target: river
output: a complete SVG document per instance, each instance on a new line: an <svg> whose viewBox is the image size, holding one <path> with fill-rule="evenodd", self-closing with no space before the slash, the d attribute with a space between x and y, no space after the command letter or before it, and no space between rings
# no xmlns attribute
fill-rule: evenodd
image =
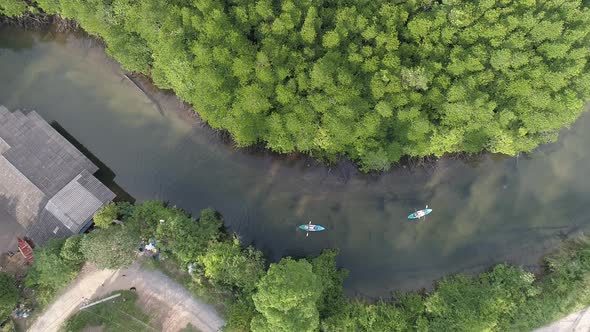
<svg viewBox="0 0 590 332"><path fill-rule="evenodd" d="M41 33L2 28L0 32L0 103L11 109L34 110L63 129L103 163L103 173L111 175L116 183L137 200L156 199L166 200L195 214L201 209L212 206L223 214L227 228L239 235L244 244L253 244L274 261L285 255L301 256L319 253L322 248L340 248L339 265L351 271L345 285L348 294L363 297L388 297L391 291L430 288L434 280L450 273L480 271L496 263L507 262L534 267L543 253L558 245L563 238L589 228L586 212L590 198L590 150L586 145L590 138L590 115L585 115L570 129L563 130L558 143L547 145L530 154L515 159L488 154L469 162L444 158L428 168L398 168L383 174L360 174L345 162L333 167L326 167L309 158L291 160L268 153L235 149L188 113L188 108L171 95L149 86L145 88L160 105L156 106L93 41L74 34ZM427 219L417 223L408 222L407 215L426 204L435 210ZM327 231L306 236L296 226L310 220L326 227Z"/></svg>

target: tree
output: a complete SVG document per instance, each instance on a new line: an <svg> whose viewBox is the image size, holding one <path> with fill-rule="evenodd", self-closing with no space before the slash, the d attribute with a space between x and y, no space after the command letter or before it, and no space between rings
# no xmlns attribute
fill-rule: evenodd
<svg viewBox="0 0 590 332"><path fill-rule="evenodd" d="M236 238L233 242L221 242L213 243L207 250L200 260L204 267L205 271L205 276L219 283L230 286L239 288L247 293L251 293L255 288L258 281L264 274L264 260L261 252L251 247L244 250L240 246L239 242Z"/></svg>
<svg viewBox="0 0 590 332"><path fill-rule="evenodd" d="M75 264L82 264L85 260L84 254L80 250L80 243L83 237L79 235L75 235L66 239L61 250L60 255L62 258Z"/></svg>
<svg viewBox="0 0 590 332"><path fill-rule="evenodd" d="M18 17L23 15L29 8L26 2L22 0L0 0L0 15L3 15L11 17Z"/></svg>
<svg viewBox="0 0 590 332"><path fill-rule="evenodd" d="M117 269L131 264L136 256L136 251L140 241L136 234L132 232L127 228L123 226L114 226L107 229L96 230L84 236L80 242L80 249L87 261L94 263L99 269Z"/></svg>
<svg viewBox="0 0 590 332"><path fill-rule="evenodd" d="M0 322L7 318L15 307L18 302L19 298L19 292L16 283L15 278L8 274L0 272Z"/></svg>
<svg viewBox="0 0 590 332"><path fill-rule="evenodd" d="M118 215L118 209L116 203L109 203L103 207L95 213L93 218L95 226L105 229L109 227L113 224L113 221L117 219Z"/></svg>
<svg viewBox="0 0 590 332"><path fill-rule="evenodd" d="M317 306L321 317L323 318L333 315L343 308L345 303L345 299L343 291L343 282L348 274L348 271L336 268L336 258L339 252L337 249L331 249L329 250L325 250L318 256L310 260L313 273L320 278L323 288L322 294L318 300L318 304Z"/></svg>
<svg viewBox="0 0 590 332"><path fill-rule="evenodd" d="M312 272L312 265L304 260L296 261L290 258L284 258L278 263L272 263L267 273L258 284L258 291L253 297L256 309L259 313L252 321L251 325L252 331L288 331L296 332L317 330L319 323L319 315L317 307L317 302L322 292L321 279Z"/></svg>
<svg viewBox="0 0 590 332"><path fill-rule="evenodd" d="M42 247L34 250L35 261L29 270L25 279L25 285L36 290L36 301L45 306L52 298L55 293L64 287L76 277L79 271L81 265L73 260L65 259L62 255L62 249L66 240L61 239L57 240L51 240Z"/></svg>
<svg viewBox="0 0 590 332"><path fill-rule="evenodd" d="M442 155L448 152L478 152L483 150L511 154L529 150L556 137L559 129L572 123L583 112L583 103L590 95L587 73L590 56L585 47L590 31L590 14L588 3L580 0L549 1L407 1L393 4L385 0L365 1L360 3L297 1L285 1L279 6L265 0L252 3L231 0L184 2L169 6L158 0L132 1L121 0L107 1L37 0L38 6L46 12L76 20L88 33L100 36L107 46L107 52L129 70L151 75L155 83L162 88L174 90L179 97L192 105L213 128L228 130L239 147L262 143L271 150L283 153L302 150L332 161L342 154L358 162L362 170L385 170L405 155L413 156ZM0 0L0 11L22 12L24 2L17 0Z"/></svg>
<svg viewBox="0 0 590 332"><path fill-rule="evenodd" d="M535 294L533 285L534 276L530 273L518 268L509 267L505 265L498 265L492 271L482 274L476 278L472 278L462 275L446 278L438 284L437 289L425 302L426 311L430 317L430 326L432 330L459 331L490 331L498 328L502 320L508 320L520 306L524 304L528 296Z"/></svg>
<svg viewBox="0 0 590 332"><path fill-rule="evenodd" d="M160 220L167 220L171 219L175 211L166 207L164 203L160 201L146 201L141 204L135 206L131 213L131 214L123 221L143 238L146 239L155 235L156 229L160 222Z"/></svg>
<svg viewBox="0 0 590 332"><path fill-rule="evenodd" d="M161 248L170 252L178 259L185 264L196 262L200 255L204 254L209 245L217 240L221 235L221 230L222 222L215 211L211 209L202 210L200 218L196 220L180 209L170 209L170 214L168 219L158 225L156 233Z"/></svg>

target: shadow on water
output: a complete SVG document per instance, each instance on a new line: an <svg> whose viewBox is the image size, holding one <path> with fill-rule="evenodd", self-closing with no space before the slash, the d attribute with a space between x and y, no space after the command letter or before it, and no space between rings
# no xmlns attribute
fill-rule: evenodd
<svg viewBox="0 0 590 332"><path fill-rule="evenodd" d="M82 144L78 141L69 133L55 120L50 122L50 125L92 162L98 167L98 171L93 175L112 191L116 194L115 201L125 201L133 203L136 201L133 197L115 182L115 173L93 154Z"/></svg>

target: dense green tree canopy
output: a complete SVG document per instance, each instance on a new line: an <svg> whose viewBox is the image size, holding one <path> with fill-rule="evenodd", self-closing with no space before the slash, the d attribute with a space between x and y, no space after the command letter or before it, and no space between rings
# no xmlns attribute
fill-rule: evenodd
<svg viewBox="0 0 590 332"><path fill-rule="evenodd" d="M426 311L430 318L431 329L438 331L486 331L499 330L497 324L502 320L510 319L517 309L526 301L528 297L536 294L533 284L534 276L530 273L523 270L502 265L498 265L490 272L481 274L478 278L470 278L463 275L459 275L445 279L439 283L437 289L425 302Z"/></svg>
<svg viewBox="0 0 590 332"><path fill-rule="evenodd" d="M18 17L23 15L29 8L25 1L21 0L0 0L0 15L4 15L10 17Z"/></svg>
<svg viewBox="0 0 590 332"><path fill-rule="evenodd" d="M140 241L138 236L134 233L122 226L114 226L107 229L96 230L84 236L80 242L80 250L84 255L87 261L94 263L99 269L115 269L126 266L132 263L136 255L137 249Z"/></svg>
<svg viewBox="0 0 590 332"><path fill-rule="evenodd" d="M149 74L158 86L172 89L183 99L189 102L212 127L228 130L239 147L264 142L269 149L280 152L302 151L329 158L344 154L359 162L364 169L384 169L404 155L421 156L461 151L474 152L485 150L510 154L530 150L541 143L554 140L559 128L571 124L581 112L590 88L587 50L590 14L587 1L574 0L519 1L507 0L415 0L399 2L380 0L339 1L329 0L277 1L263 0L141 0L36 0L42 10L76 20L87 31L103 38L108 46L107 51L128 70ZM1 5L15 0L0 0Z"/></svg>
<svg viewBox="0 0 590 332"><path fill-rule="evenodd" d="M233 242L219 242L211 244L200 260L204 267L205 276L219 283L239 288L248 293L252 292L255 288L256 284L265 272L264 260L262 252L250 247L245 250L242 249L237 239Z"/></svg>
<svg viewBox="0 0 590 332"><path fill-rule="evenodd" d="M312 265L304 260L296 261L290 258L284 258L278 263L271 264L267 274L259 281L257 293L253 297L255 307L260 314L254 317L251 325L252 331L257 332L265 331L272 332L295 332L316 331L319 324L319 314L317 308L317 302L322 292L321 279L312 272Z"/></svg>
<svg viewBox="0 0 590 332"><path fill-rule="evenodd" d="M16 283L15 279L11 275L4 273L0 273L0 322L4 321L10 314L15 307L19 299L19 292Z"/></svg>
<svg viewBox="0 0 590 332"><path fill-rule="evenodd" d="M164 221L157 224L156 237L159 242L159 247L171 253L180 261L186 264L198 261L200 255L204 254L211 243L216 241L221 235L221 231L222 221L212 209L208 209L202 210L199 220L193 218L180 209L172 209L168 219L163 219Z"/></svg>

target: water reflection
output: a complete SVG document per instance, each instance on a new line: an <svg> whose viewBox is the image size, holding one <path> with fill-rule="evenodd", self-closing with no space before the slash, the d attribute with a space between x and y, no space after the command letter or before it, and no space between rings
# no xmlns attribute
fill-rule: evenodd
<svg viewBox="0 0 590 332"><path fill-rule="evenodd" d="M238 233L245 243L253 243L275 260L285 254L299 256L318 253L322 248L337 247L341 249L340 264L352 271L345 285L352 295L387 296L390 290L429 287L434 280L448 273L477 271L503 261L534 266L543 252L555 246L564 237L586 229L588 222L584 212L589 197L590 181L587 177L590 157L584 143L590 138L590 116L584 116L571 130L564 133L560 142L543 147L534 153L517 159L486 154L468 163L457 160L441 160L432 168L402 168L380 175L361 175L344 162L328 169L307 158L288 160L263 152L250 153L221 142L218 134L206 128L187 112L187 107L176 99L147 86L140 88L124 77L120 69L97 47L89 47L88 40L56 34L47 36L0 29L0 103L12 109L35 109L47 119L56 121L116 174L115 181L139 201L156 198L166 200L195 213L206 207L214 207L223 213L229 229ZM423 223L409 223L405 216L428 203L435 211ZM326 226L328 231L307 237L295 227L310 220ZM14 50L10 46L10 39L33 39L31 48ZM160 105L164 117L144 93L151 93Z"/></svg>

